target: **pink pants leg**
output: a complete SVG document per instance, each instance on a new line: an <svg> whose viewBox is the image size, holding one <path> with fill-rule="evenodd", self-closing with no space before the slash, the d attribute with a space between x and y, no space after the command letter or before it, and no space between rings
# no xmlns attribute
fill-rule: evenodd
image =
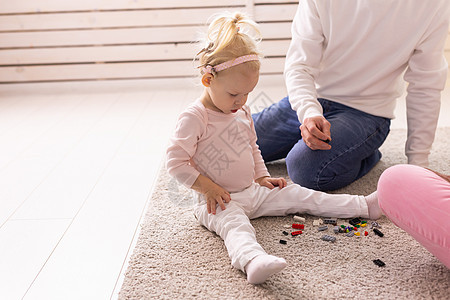
<svg viewBox="0 0 450 300"><path fill-rule="evenodd" d="M386 216L395 224L407 232L435 256L445 265L450 269L450 183L436 174L426 169L417 166L409 165L396 165L386 170L381 176L378 185L378 197L380 206Z"/></svg>

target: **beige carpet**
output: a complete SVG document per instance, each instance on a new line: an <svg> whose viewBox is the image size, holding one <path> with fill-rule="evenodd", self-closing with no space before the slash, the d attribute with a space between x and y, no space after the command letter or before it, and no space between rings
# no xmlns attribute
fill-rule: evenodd
<svg viewBox="0 0 450 300"><path fill-rule="evenodd" d="M384 237L380 238L371 232L367 237L349 237L339 234L335 243L320 241L321 234L311 223L318 217L307 216L305 233L293 238L282 235L283 225L292 223L292 216L260 218L252 221L257 233L258 240L268 253L285 258L289 266L260 286L249 285L243 272L231 267L225 246L221 238L197 224L190 208L192 202L189 192L179 186L162 170L142 226L142 230L125 276L119 299L450 299L450 271L409 236L384 217L379 220ZM339 192L362 194L368 194L376 189L377 180L382 171L392 165L405 162L403 151L406 132L402 130L393 130L382 148L383 157L381 162L367 175ZM450 128L439 128L430 160L432 169L450 174ZM283 161L268 165L273 176L287 176ZM381 268L372 263L375 258L385 262L386 266ZM287 239L287 245L280 244L279 239ZM342 224L347 220L338 220ZM329 234L334 235L330 229Z"/></svg>

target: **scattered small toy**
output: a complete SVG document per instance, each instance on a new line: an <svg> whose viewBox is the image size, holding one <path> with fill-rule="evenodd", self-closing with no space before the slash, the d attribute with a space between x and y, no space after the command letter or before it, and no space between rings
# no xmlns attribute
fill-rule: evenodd
<svg viewBox="0 0 450 300"><path fill-rule="evenodd" d="M348 233L349 232L353 231L355 229L352 227L349 226L345 227L344 231Z"/></svg>
<svg viewBox="0 0 450 300"><path fill-rule="evenodd" d="M319 226L318 231L324 231L328 229L328 226L326 225L320 227Z"/></svg>
<svg viewBox="0 0 450 300"><path fill-rule="evenodd" d="M373 228L374 233L380 237L383 237L384 235L381 231L376 228Z"/></svg>
<svg viewBox="0 0 450 300"><path fill-rule="evenodd" d="M354 218L350 220L349 223L354 226L357 224L361 223L361 219L357 218Z"/></svg>
<svg viewBox="0 0 450 300"><path fill-rule="evenodd" d="M321 219L317 219L313 221L313 226L318 226L322 224L323 224L323 220Z"/></svg>
<svg viewBox="0 0 450 300"><path fill-rule="evenodd" d="M336 241L336 237L328 235L324 235L320 238L325 241L332 242L334 243Z"/></svg>
<svg viewBox="0 0 450 300"><path fill-rule="evenodd" d="M292 223L292 228L297 229L304 229L304 224L298 224L294 223L293 225Z"/></svg>
<svg viewBox="0 0 450 300"><path fill-rule="evenodd" d="M377 228L381 228L381 224L380 226L379 223L375 221L372 221L371 224L370 229Z"/></svg>
<svg viewBox="0 0 450 300"><path fill-rule="evenodd" d="M368 229L365 230L362 228L368 225L367 221L362 220L359 218L354 218L348 221L351 225L347 226L342 224L343 225L337 225L337 218L327 218L323 219L319 218L312 221L314 226L318 226L318 232L328 230L328 224L334 225L333 230L334 234L344 233L347 237L360 236L368 236L369 234ZM292 237L302 234L305 227L305 225L299 222L304 222L305 218L295 215L294 219L296 222L289 225L283 225L286 229L290 228L299 229L303 229L300 230L289 232ZM373 221L370 227L378 236L382 237L385 235L375 227L381 227L378 223ZM325 234L321 239L325 241L336 242L336 237ZM286 236L290 234L288 231L285 230L281 232ZM280 240L280 244L287 244L287 240ZM362 229L360 233L359 231L360 227Z"/></svg>
<svg viewBox="0 0 450 300"><path fill-rule="evenodd" d="M377 259L373 260L373 261L376 265L380 267L384 267L385 265L385 263L379 259Z"/></svg>
<svg viewBox="0 0 450 300"><path fill-rule="evenodd" d="M295 219L293 220L303 223L307 220L304 218L296 215L293 217Z"/></svg>
<svg viewBox="0 0 450 300"><path fill-rule="evenodd" d="M335 218L327 218L323 220L324 225L325 224L329 224L336 225L337 223L337 219Z"/></svg>

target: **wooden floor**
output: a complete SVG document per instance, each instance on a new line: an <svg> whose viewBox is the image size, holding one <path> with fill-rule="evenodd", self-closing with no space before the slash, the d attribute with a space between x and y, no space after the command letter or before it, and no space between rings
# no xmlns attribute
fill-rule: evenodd
<svg viewBox="0 0 450 300"><path fill-rule="evenodd" d="M0 299L73 299L109 299L120 286L120 275L126 267L126 258L130 254L139 223L148 201L169 134L172 130L179 110L197 94L191 89L175 89L163 82L113 81L101 82L2 86L0 105L0 239Z"/></svg>
<svg viewBox="0 0 450 300"><path fill-rule="evenodd" d="M116 299L139 229L139 224L148 205L156 177L164 156L165 148L179 112L199 95L201 88L190 79L173 80L139 80L7 85L0 86L0 280L0 299ZM254 112L286 95L281 75L263 77L248 102ZM444 95L440 126L450 126L450 92L448 87ZM393 124L394 128L405 127L404 106L401 100L398 106L398 117Z"/></svg>

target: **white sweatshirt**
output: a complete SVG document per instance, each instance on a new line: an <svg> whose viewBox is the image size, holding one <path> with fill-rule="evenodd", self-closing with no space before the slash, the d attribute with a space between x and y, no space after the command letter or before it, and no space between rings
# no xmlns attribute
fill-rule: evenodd
<svg viewBox="0 0 450 300"><path fill-rule="evenodd" d="M406 96L407 108L408 136L404 150L409 163L424 166L428 166L428 158L434 138L440 107L440 94L445 86L448 66L444 56L444 47L449 28L450 0L300 0L297 12L292 25L292 41L286 57L285 78L291 107L296 110L300 122L309 117L322 115L322 109L316 98L325 98L377 116L392 118L397 98L402 94L404 83L401 75L409 83Z"/></svg>

